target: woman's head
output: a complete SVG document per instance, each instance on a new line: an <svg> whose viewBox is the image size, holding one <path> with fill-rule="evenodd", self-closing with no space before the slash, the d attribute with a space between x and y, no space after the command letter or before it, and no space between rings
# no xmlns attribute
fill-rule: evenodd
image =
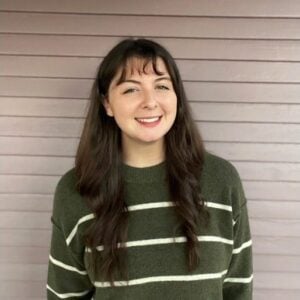
<svg viewBox="0 0 300 300"><path fill-rule="evenodd" d="M188 109L185 95L179 72L174 60L168 51L163 47L154 41L143 39L126 39L117 44L107 55L103 60L100 66L97 77L97 88L100 104L99 110L100 118L100 122L110 124L110 129L115 131L121 129L123 141L148 142L160 142L165 135L175 127L183 123ZM134 82L128 80L139 81Z"/></svg>

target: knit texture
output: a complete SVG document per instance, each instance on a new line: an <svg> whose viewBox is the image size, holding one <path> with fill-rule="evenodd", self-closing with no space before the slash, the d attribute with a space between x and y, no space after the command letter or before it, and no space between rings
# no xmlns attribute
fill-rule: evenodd
<svg viewBox="0 0 300 300"><path fill-rule="evenodd" d="M47 288L48 299L86 299L103 300L110 299L151 300L155 299L174 300L179 299L196 300L245 300L252 299L252 246L246 199L240 177L235 167L228 161L206 151L203 170L200 182L206 206L210 214L210 220L207 228L199 227L197 234L200 245L200 262L198 268L192 272L188 272L186 256L186 239L178 225L178 220L164 180L165 176L165 163L145 168L138 168L122 165L125 182L125 199L129 209L129 220L127 248L127 263L129 275L129 283L115 278L115 287L94 277L93 273L87 267L87 260L90 253L83 243L83 232L93 220L93 215L75 188L76 179L74 168L65 173L58 182L55 192L52 217L52 235L48 269Z"/></svg>

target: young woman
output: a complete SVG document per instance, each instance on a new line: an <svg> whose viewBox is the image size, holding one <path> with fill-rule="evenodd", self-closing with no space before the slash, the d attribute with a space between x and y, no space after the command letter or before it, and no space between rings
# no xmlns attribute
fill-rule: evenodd
<svg viewBox="0 0 300 300"><path fill-rule="evenodd" d="M76 155L75 166L61 177L56 188L52 218L52 236L49 260L47 289L48 299L164 299L243 300L252 299L252 245L244 190L237 170L230 162L205 150L201 137L192 118L179 72L174 60L166 49L154 41L143 39L126 39L117 44L102 61L93 87L89 109Z"/></svg>

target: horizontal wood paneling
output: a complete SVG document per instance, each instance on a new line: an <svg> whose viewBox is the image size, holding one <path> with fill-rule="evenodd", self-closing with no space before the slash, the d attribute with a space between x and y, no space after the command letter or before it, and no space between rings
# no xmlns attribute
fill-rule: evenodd
<svg viewBox="0 0 300 300"><path fill-rule="evenodd" d="M291 219L300 220L300 201L287 201L283 199L278 201L258 199L259 200L253 200L248 197L248 211L250 218L260 218L264 219L267 215L267 218L288 220Z"/></svg>
<svg viewBox="0 0 300 300"><path fill-rule="evenodd" d="M213 153L223 153L224 157L230 160L243 160L261 162L294 162L300 163L300 144L272 144L262 143L240 142L216 142L206 141L206 148ZM1 138L0 141L1 144Z"/></svg>
<svg viewBox="0 0 300 300"><path fill-rule="evenodd" d="M300 83L300 63L296 62L272 62L217 61L203 61L179 60L177 63L180 69L183 80L203 81L242 82L265 82L280 83L285 82L296 83ZM0 75L15 76L23 76L46 77L77 78L90 79L95 77L97 67L101 61L99 58L75 57L56 57L34 56L0 56L0 63L2 66L0 70Z"/></svg>
<svg viewBox="0 0 300 300"><path fill-rule="evenodd" d="M245 180L256 180L279 181L298 181L300 185L300 164L290 163L282 163L260 162L255 163L253 162L235 162L235 165L238 169L241 177Z"/></svg>
<svg viewBox="0 0 300 300"><path fill-rule="evenodd" d="M84 7L81 0L56 0L48 1L30 0L25 3L21 0L1 0L0 9L6 10L19 11L54 12L63 12L67 13L74 12L78 13L123 14L149 14L160 15L206 16L242 16L249 17L253 16L258 17L299 17L300 6L298 0L286 0L283 6L281 1L275 0L263 0L265 1L254 0L250 1L252 2L235 0L219 1L217 3L207 0L193 1L195 0L187 0L183 2L179 0L173 0L171 6L169 0L155 0L151 2L138 2L134 0L126 0L126 5L121 5L124 3L119 0L112 0L108 2L104 0L85 0Z"/></svg>
<svg viewBox="0 0 300 300"><path fill-rule="evenodd" d="M300 255L298 256L275 255L256 254L254 258L254 267L257 272L271 272L269 271L276 272L297 272L300 268Z"/></svg>
<svg viewBox="0 0 300 300"><path fill-rule="evenodd" d="M19 299L26 300L46 300L46 285L44 281L31 281L28 279L25 281L11 281L13 280L5 281L1 281L0 283L0 287L1 295L4 299L11 300L15 300Z"/></svg>
<svg viewBox="0 0 300 300"><path fill-rule="evenodd" d="M270 289L260 289L256 288L254 292L254 299L257 300L263 300L267 299L278 300L286 299L293 300L298 300L300 294L299 289L291 290L293 289L284 289L282 290L274 288Z"/></svg>
<svg viewBox="0 0 300 300"><path fill-rule="evenodd" d="M54 191L59 179L59 176L45 176L37 175L33 176L23 175L0 175L0 193L11 194L53 194L53 190Z"/></svg>
<svg viewBox="0 0 300 300"><path fill-rule="evenodd" d="M254 285L258 288L264 288L273 289L275 285L276 289L296 289L300 291L299 283L300 281L300 274L298 273L291 273L285 272L275 273L263 272L257 272L256 280Z"/></svg>
<svg viewBox="0 0 300 300"><path fill-rule="evenodd" d="M247 40L241 39L237 40L215 39L186 39L184 44L180 39L174 38L160 38L156 37L155 40L168 48L176 59L209 59L234 60L293 61L300 61L300 40L295 41L283 40ZM32 34L28 35L14 34L0 34L0 54L40 56L44 55L51 56L101 57L103 57L120 39L120 37L77 36L71 35L46 35ZM190 47L185 47L187 43Z"/></svg>
<svg viewBox="0 0 300 300"><path fill-rule="evenodd" d="M201 17L149 16L96 15L74 14L57 14L0 12L0 33L7 33L63 34L84 35L100 35L123 36L152 36L186 38L229 38L252 39L299 39L299 32L300 20L296 19L272 18L268 19L248 18L219 18ZM111 26L111 24L118 24L118 26Z"/></svg>
<svg viewBox="0 0 300 300"><path fill-rule="evenodd" d="M12 116L39 116L72 117L84 117L86 110L89 101L85 100L65 99L56 99L46 98L42 99L36 98L31 99L29 98L16 98L12 100L10 97L0 97L0 107L1 115Z"/></svg>
<svg viewBox="0 0 300 300"><path fill-rule="evenodd" d="M2 263L10 264L8 263L14 264L18 263L19 264L44 264L48 261L49 253L49 248L47 247L36 247L28 246L30 247L20 246L0 246L0 267Z"/></svg>
<svg viewBox="0 0 300 300"><path fill-rule="evenodd" d="M256 236L258 237L253 237L253 252L255 249L255 254L259 254L280 255L295 256L299 256L300 250L300 244L299 237L268 237Z"/></svg>
<svg viewBox="0 0 300 300"><path fill-rule="evenodd" d="M39 251L40 248L49 248L50 239L51 235L49 228L44 230L38 229L20 229L22 228L14 229L6 229L0 228L0 234L1 232L0 241L1 250L4 246L7 247L36 247L35 251ZM50 219L47 219L46 222L50 223Z"/></svg>
<svg viewBox="0 0 300 300"><path fill-rule="evenodd" d="M34 155L39 156L44 155L48 156L50 155L55 157L60 156L74 157L75 152L79 142L79 138L67 138L69 139L61 138L55 138L47 137L43 138L37 137L6 137L2 136L0 139L0 155L27 155L31 156ZM289 150L292 152L295 150L291 149Z"/></svg>
<svg viewBox="0 0 300 300"><path fill-rule="evenodd" d="M295 201L299 202L300 194L300 186L299 182L280 182L258 181L248 181L244 180L245 193L249 199L260 199L276 201ZM288 237L288 231L287 234Z"/></svg>
<svg viewBox="0 0 300 300"><path fill-rule="evenodd" d="M0 272L0 280L6 280L27 281L29 277L32 281L41 281L45 282L47 277L47 265L43 264L11 264L3 263L5 264L1 264L1 268L2 272Z"/></svg>
<svg viewBox="0 0 300 300"><path fill-rule="evenodd" d="M8 211L0 211L0 217L1 215L0 224L0 228L3 229L23 229L21 228L28 229L34 229L38 230L37 232L33 231L31 232L35 235L43 233L43 231L38 231L44 229L50 229L50 222L51 212L40 212Z"/></svg>
<svg viewBox="0 0 300 300"><path fill-rule="evenodd" d="M49 195L29 194L0 194L0 211L30 211L35 212L39 211L41 212L45 211L50 212L52 211L52 206L53 194Z"/></svg>
<svg viewBox="0 0 300 300"><path fill-rule="evenodd" d="M234 123L227 122L229 123L197 122L198 126L205 140L212 141L222 141L261 142L270 143L274 142L279 143L299 143L300 129L300 124L273 124L241 123L238 122Z"/></svg>

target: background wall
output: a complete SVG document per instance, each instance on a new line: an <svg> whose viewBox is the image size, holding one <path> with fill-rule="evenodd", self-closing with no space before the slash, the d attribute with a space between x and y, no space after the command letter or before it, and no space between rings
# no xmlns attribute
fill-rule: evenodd
<svg viewBox="0 0 300 300"><path fill-rule="evenodd" d="M44 299L50 236L50 219L55 186L61 175L73 166L74 155L84 118L88 95L97 66L107 51L123 37L135 36L152 38L168 48L178 63L195 117L209 150L231 161L240 172L247 196L253 238L255 299L300 299L300 68L300 0L209 1L185 0L136 1L62 0L42 1L1 0L0 7L0 232L0 299Z"/></svg>

